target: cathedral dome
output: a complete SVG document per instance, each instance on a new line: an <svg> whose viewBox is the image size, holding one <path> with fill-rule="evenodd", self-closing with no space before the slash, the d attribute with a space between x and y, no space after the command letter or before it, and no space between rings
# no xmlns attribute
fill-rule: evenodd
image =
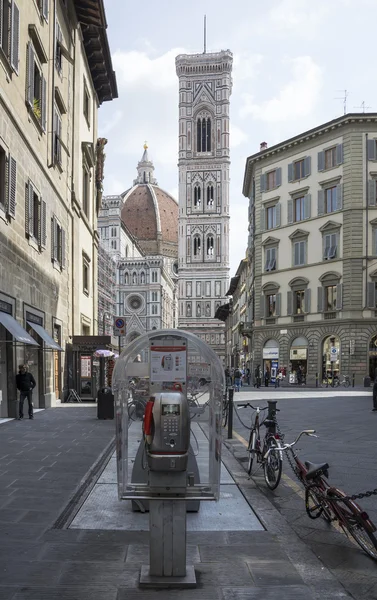
<svg viewBox="0 0 377 600"><path fill-rule="evenodd" d="M159 187L153 175L154 167L148 156L147 147L145 144L143 158L138 164L138 176L134 183L133 187L122 194L123 202L121 218L131 234L135 237L146 254L165 254L169 256L176 256L178 247L178 203L170 194Z"/></svg>

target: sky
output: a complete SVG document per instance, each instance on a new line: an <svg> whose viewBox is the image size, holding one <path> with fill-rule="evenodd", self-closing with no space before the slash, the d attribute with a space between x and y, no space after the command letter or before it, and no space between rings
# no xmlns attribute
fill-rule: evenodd
<svg viewBox="0 0 377 600"><path fill-rule="evenodd" d="M377 0L267 0L263 3L252 0L191 0L185 4L174 0L143 0L140 4L123 0L104 0L108 25L107 31L118 87L119 99L102 104L99 113L99 136L107 138L104 189L105 194L119 194L131 187L143 149L143 143L147 141L159 186L178 198L178 79L175 72L175 56L182 53L203 52L203 16L207 15L207 52L229 49L233 54L233 91L230 99L231 169L230 200L230 276L234 275L247 247L247 219L248 199L243 196L242 189L246 158L259 151L260 143L265 141L270 146L343 114L345 90L347 90L347 112L363 112L362 102L366 111L377 111L377 81L375 31L377 19Z"/></svg>

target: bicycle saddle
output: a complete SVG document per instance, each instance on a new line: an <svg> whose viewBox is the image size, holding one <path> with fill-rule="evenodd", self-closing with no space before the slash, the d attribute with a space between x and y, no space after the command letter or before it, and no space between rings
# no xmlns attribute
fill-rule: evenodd
<svg viewBox="0 0 377 600"><path fill-rule="evenodd" d="M329 467L328 463L315 464L310 462L311 461L305 461L305 465L308 470L307 474L306 475L306 480L314 479L317 475L319 475L323 473L327 478L328 476L328 471Z"/></svg>

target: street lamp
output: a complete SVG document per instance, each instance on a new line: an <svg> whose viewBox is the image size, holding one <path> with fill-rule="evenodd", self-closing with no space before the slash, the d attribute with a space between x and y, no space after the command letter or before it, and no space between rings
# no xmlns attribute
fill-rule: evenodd
<svg viewBox="0 0 377 600"><path fill-rule="evenodd" d="M108 312L104 311L102 315L102 323L103 335L106 335L106 319L110 319L111 317L111 316Z"/></svg>

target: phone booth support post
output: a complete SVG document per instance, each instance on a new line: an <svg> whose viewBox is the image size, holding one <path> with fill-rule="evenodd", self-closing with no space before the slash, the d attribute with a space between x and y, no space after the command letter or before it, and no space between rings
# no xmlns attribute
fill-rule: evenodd
<svg viewBox="0 0 377 600"><path fill-rule="evenodd" d="M218 501L220 491L222 402L225 385L222 363L210 347L193 334L178 330L161 330L151 332L139 337L126 348L117 360L113 375L113 389L115 398L118 494L120 500L131 500L133 504L147 503L149 509L150 547L149 565L142 566L139 583L141 587L179 588L196 586L196 579L193 565L186 565L186 506L193 501ZM136 455L139 459L138 469L145 470L144 480L131 475L136 468ZM192 469L193 461L200 466ZM190 437L190 426L193 433Z"/></svg>

